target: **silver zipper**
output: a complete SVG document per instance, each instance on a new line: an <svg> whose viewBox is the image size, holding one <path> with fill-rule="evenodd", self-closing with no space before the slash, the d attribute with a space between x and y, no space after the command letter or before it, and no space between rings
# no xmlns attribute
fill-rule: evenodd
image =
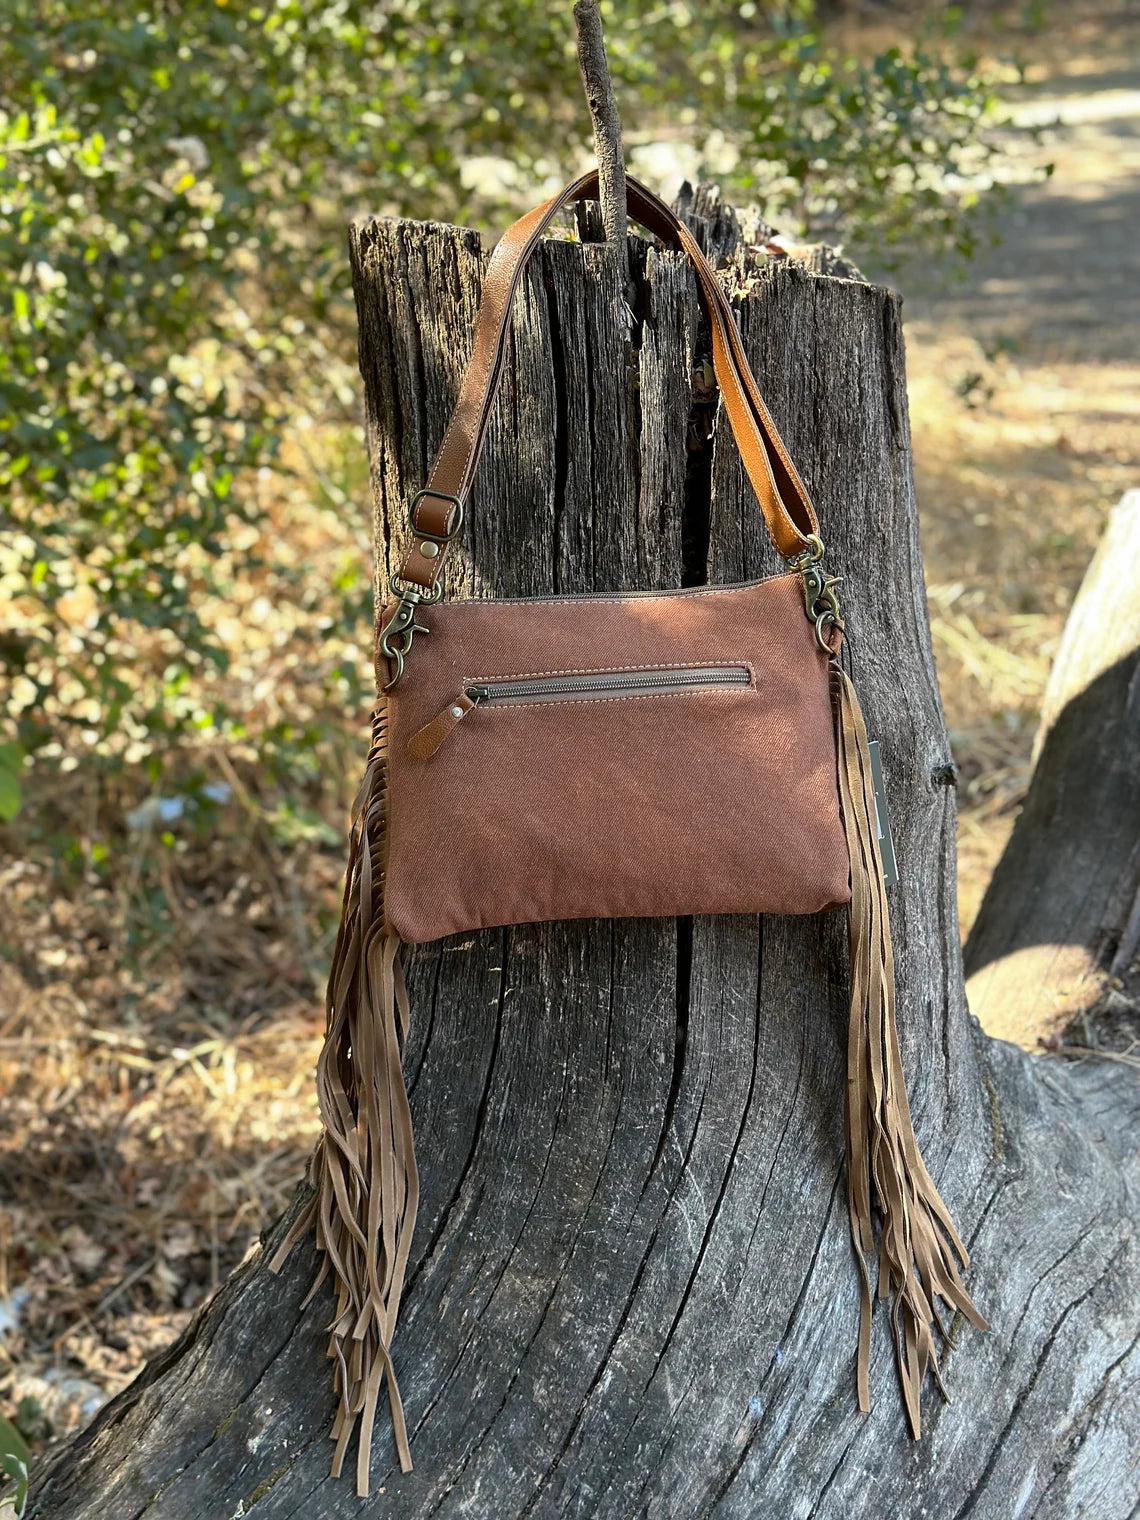
<svg viewBox="0 0 1140 1520"><path fill-rule="evenodd" d="M751 685L751 670L746 664L733 666L679 668L587 673L559 676L530 678L501 682L471 684L466 689L466 695L474 704L532 700L548 700L552 698L598 695L642 695L708 688L741 688Z"/></svg>

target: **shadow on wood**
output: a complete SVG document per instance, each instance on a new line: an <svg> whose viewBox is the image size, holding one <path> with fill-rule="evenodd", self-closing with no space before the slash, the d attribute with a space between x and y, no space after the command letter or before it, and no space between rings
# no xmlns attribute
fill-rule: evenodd
<svg viewBox="0 0 1140 1520"><path fill-rule="evenodd" d="M275 1279L259 1254L228 1281L186 1334L39 1475L29 1513L38 1520L212 1520L329 1516L863 1517L1127 1516L1140 1498L1136 1334L1135 1081L1120 1069L1041 1062L982 1037L965 1012L955 910L953 772L931 657L913 497L899 301L884 289L740 257L729 274L758 380L815 496L834 568L846 576L856 682L884 750L903 881L893 892L901 1034L917 1130L931 1171L975 1255L969 1286L996 1328L986 1337L954 1325L943 1369L955 1403L928 1402L924 1442L907 1439L884 1318L874 1328L871 1416L855 1412L856 1288L842 1182L846 959L843 917L575 923L484 933L418 951L410 975L415 1027L408 1065L425 1193L396 1353L418 1467L404 1477L380 1438L368 1503L327 1477L332 1391L323 1356L327 1299L301 1312L314 1261L308 1247ZM706 343L686 265L630 241L636 324L629 331L615 261L601 248L550 241L534 260L516 302L505 381L449 590L474 595L656 586L757 577L776 567L728 433L702 382ZM408 500L439 440L468 350L484 258L474 233L425 224L361 222L351 236L381 556L396 563ZM735 222L720 218L720 253L729 254Z"/></svg>

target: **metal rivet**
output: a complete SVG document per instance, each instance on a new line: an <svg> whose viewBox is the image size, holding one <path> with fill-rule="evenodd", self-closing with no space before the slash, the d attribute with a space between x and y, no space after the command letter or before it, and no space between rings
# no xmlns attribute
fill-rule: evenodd
<svg viewBox="0 0 1140 1520"><path fill-rule="evenodd" d="M422 556L429 559L435 558L440 552L438 544L432 541L426 541L419 544L419 549Z"/></svg>
<svg viewBox="0 0 1140 1520"><path fill-rule="evenodd" d="M450 708L450 716L455 719L463 717L464 709L457 705Z"/></svg>

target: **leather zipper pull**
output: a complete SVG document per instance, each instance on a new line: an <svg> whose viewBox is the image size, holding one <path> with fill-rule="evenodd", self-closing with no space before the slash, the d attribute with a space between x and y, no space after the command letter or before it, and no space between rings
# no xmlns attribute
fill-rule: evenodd
<svg viewBox="0 0 1140 1520"><path fill-rule="evenodd" d="M412 756L419 760L427 760L433 756L458 722L476 706L476 702L469 697L465 691L456 696L434 719L419 730L409 739L408 748Z"/></svg>

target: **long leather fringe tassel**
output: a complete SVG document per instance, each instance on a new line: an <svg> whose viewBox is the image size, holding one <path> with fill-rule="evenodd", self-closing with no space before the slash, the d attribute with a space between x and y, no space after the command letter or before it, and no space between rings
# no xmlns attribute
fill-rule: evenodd
<svg viewBox="0 0 1140 1520"><path fill-rule="evenodd" d="M409 1106L402 1074L403 1046L408 1033L409 1009L399 957L400 941L385 919L384 892L388 838L387 718L382 698L373 716L372 744L365 775L353 807L350 851L342 914L326 995L326 1035L317 1070L318 1101L324 1128L309 1170L315 1194L269 1263L277 1272L294 1244L313 1229L323 1260L306 1305L331 1271L336 1291L328 1354L334 1362L339 1408L330 1434L336 1443L331 1474L338 1477L354 1427L360 1417L357 1493L368 1497L370 1448L377 1404L385 1377L400 1468L410 1472L412 1465L403 1409L390 1354L417 1209L419 1191Z"/></svg>
<svg viewBox="0 0 1140 1520"><path fill-rule="evenodd" d="M872 1183L881 1221L877 1295L881 1301L889 1297L898 1371L910 1429L916 1439L921 1433L920 1391L929 1366L944 1398L948 1397L940 1375L933 1325L948 1339L936 1306L939 1297L956 1308L978 1329L989 1328L967 1294L960 1275L970 1259L919 1153L906 1094L895 1016L895 988L887 901L879 848L867 734L857 696L847 675L833 664L840 801L851 861L850 946L851 982L846 1119L847 1186L851 1233L862 1282L856 1383L860 1410L870 1410L869 1369L872 1298L870 1262L876 1253L872 1221Z"/></svg>

